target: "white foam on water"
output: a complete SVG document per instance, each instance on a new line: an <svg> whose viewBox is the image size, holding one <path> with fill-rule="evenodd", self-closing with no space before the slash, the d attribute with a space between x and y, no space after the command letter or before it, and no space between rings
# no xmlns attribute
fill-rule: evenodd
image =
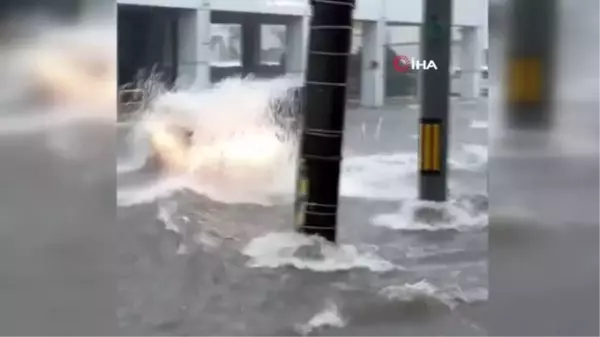
<svg viewBox="0 0 600 337"><path fill-rule="evenodd" d="M417 196L418 153L398 153L348 157L342 161L342 174L340 180L340 195L348 197L358 197L379 200L390 200L413 199ZM450 169L473 171L480 171L488 161L488 152L486 146L474 144L467 144L462 146L462 151L454 154L449 160Z"/></svg>
<svg viewBox="0 0 600 337"><path fill-rule="evenodd" d="M166 177L164 178L154 180L146 184L135 186L129 186L119 187L117 190L117 205L120 207L129 207L137 205L151 203L161 199L168 198L176 192L186 188L186 184L187 180L183 177Z"/></svg>
<svg viewBox="0 0 600 337"><path fill-rule="evenodd" d="M463 302L468 303L486 302L489 298L489 293L488 289L482 287L473 288L468 290L463 290L458 287L457 298Z"/></svg>
<svg viewBox="0 0 600 337"><path fill-rule="evenodd" d="M474 144L464 144L463 147L465 151L472 154L482 161L486 161L488 157L488 147L484 145Z"/></svg>
<svg viewBox="0 0 600 337"><path fill-rule="evenodd" d="M483 145L475 144L462 144L462 151L458 151L449 158L448 163L451 169L456 169L470 171L478 171L484 168L488 161L488 147Z"/></svg>
<svg viewBox="0 0 600 337"><path fill-rule="evenodd" d="M398 212L389 214L381 214L374 217L371 221L373 225L397 230L412 231L429 231L448 230L450 229L462 231L482 228L488 226L488 218L487 214L480 214L474 215L468 205L464 205L454 200L442 203L414 199L410 199L403 202ZM446 216L440 222L431 223L419 217L415 216L416 212L424 208L429 208L441 212Z"/></svg>
<svg viewBox="0 0 600 337"><path fill-rule="evenodd" d="M422 280L415 283L409 283L402 285L396 285L388 286L380 290L379 294L389 300L405 302L424 301L433 300L445 305L452 309L454 309L458 304L453 296L444 292L426 280Z"/></svg>
<svg viewBox="0 0 600 337"><path fill-rule="evenodd" d="M176 204L170 204L166 205L160 205L158 209L157 219L158 219L165 225L165 229L179 234L181 233L181 230L174 220L173 217L176 211Z"/></svg>
<svg viewBox="0 0 600 337"><path fill-rule="evenodd" d="M407 258L416 259L438 256L444 254L449 254L467 252L468 250L461 248L441 248L436 246L430 247L423 247L421 246L413 247L412 246L407 248L405 255Z"/></svg>
<svg viewBox="0 0 600 337"><path fill-rule="evenodd" d="M192 191L200 195L208 196L214 201L234 204L249 203L264 206L272 206L279 203L285 203L288 199L271 199L260 193L270 192L266 189L257 191L250 189L221 189L217 186L199 184L195 178L188 175L182 175L180 176L164 176L144 184L129 186L121 186L117 188L117 205L120 207L130 207L139 205L152 203L164 199L168 199L178 192L183 191ZM294 193L292 188L289 193Z"/></svg>
<svg viewBox="0 0 600 337"><path fill-rule="evenodd" d="M250 258L247 265L254 268L276 268L290 266L299 269L305 269L318 272L329 272L356 269L367 269L374 272L384 272L401 269L400 265L396 266L371 252L362 252L354 245L333 245L320 238L307 236L297 233L272 232L260 237L255 238L243 249L242 253ZM314 248L319 251L319 258L308 258L297 255L302 248Z"/></svg>
<svg viewBox="0 0 600 337"><path fill-rule="evenodd" d="M347 320L343 318L337 305L333 302L328 302L325 307L321 311L316 314L306 323L298 326L296 330L303 335L307 335L313 331L322 329L327 328L341 328L347 325Z"/></svg>
<svg viewBox="0 0 600 337"><path fill-rule="evenodd" d="M408 176L417 172L417 163L418 159L416 153L399 153L395 154L390 154L363 156L344 158L342 165L342 173L340 181L340 191L341 195L349 197L360 197L381 200L397 200L405 198L411 198L416 196L416 189L414 179L406 179Z"/></svg>
<svg viewBox="0 0 600 337"><path fill-rule="evenodd" d="M453 309L460 303L470 303L483 302L488 300L488 291L486 288L478 287L468 290L464 290L456 285L442 289L425 280L414 283L409 283L402 285L395 285L386 287L381 290L380 294L391 300L396 300L409 302L422 299L434 299L444 304Z"/></svg>
<svg viewBox="0 0 600 337"><path fill-rule="evenodd" d="M394 285L386 287L380 290L379 294L390 300L406 302L423 301L428 301L432 300L443 304L452 309L462 303L474 303L487 301L488 297L488 290L484 288L479 287L468 290L464 290L456 285L442 289L425 280L414 283L409 283L401 285Z"/></svg>
<svg viewBox="0 0 600 337"><path fill-rule="evenodd" d="M194 235L194 242L210 250L215 249L221 247L222 244L224 240L223 238L206 231L202 231Z"/></svg>
<svg viewBox="0 0 600 337"><path fill-rule="evenodd" d="M234 78L225 80L209 90L200 91L193 89L159 93L150 108L138 122L135 127L143 130L155 140L163 142L160 149L155 147L166 165L165 179L172 179L167 183L158 183L163 191L184 188L224 203L249 203L265 205L273 204L273 200L291 199L294 195L297 154L297 143L294 137L286 133L272 119L273 109L291 109L290 100L284 100L290 89L298 85L296 77L284 77L272 80L259 80ZM194 132L191 142L188 146L177 140L177 135L170 134L172 127L181 127ZM122 161L118 171L126 172L140 165L141 159L135 157ZM151 202L153 197L149 196L142 200ZM152 193L161 198L165 193ZM173 174L178 177L173 185ZM154 192L158 188L148 188ZM143 202L138 197L136 203ZM133 149L134 152L143 150Z"/></svg>
<svg viewBox="0 0 600 337"><path fill-rule="evenodd" d="M117 159L117 174L124 174L138 171L145 166L151 153L149 144L148 135L139 128L133 127L129 125L119 125L118 128L122 128L127 133L125 139L126 155L119 155Z"/></svg>

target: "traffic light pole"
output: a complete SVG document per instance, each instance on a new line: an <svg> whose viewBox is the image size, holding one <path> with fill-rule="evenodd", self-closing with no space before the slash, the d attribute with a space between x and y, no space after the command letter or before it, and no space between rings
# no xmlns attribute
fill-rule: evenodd
<svg viewBox="0 0 600 337"><path fill-rule="evenodd" d="M352 41L353 15L356 0L311 0L313 12L311 19L307 66L304 91L303 108L304 126L301 139L296 208L296 226L298 231L310 235L316 235L332 242L336 242L340 168L341 162L349 60Z"/></svg>
<svg viewBox="0 0 600 337"><path fill-rule="evenodd" d="M427 61L434 61L438 70L421 70L421 112L419 146L419 169L420 173L419 188L420 199L439 202L445 201L447 197L447 163L448 149L450 66L451 38L452 0L425 0L425 6L423 24L421 31L421 58Z"/></svg>

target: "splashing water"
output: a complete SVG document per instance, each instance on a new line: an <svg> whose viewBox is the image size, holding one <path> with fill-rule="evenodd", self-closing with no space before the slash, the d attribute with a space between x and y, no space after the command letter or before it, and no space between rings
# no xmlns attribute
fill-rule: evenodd
<svg viewBox="0 0 600 337"><path fill-rule="evenodd" d="M159 94L133 125L134 142L131 160L140 162L138 151L144 151L143 146L150 144L150 155L159 163L164 179L171 179L170 191L188 189L217 201L228 203L246 203L271 204L275 198L291 197L293 193L297 151L297 141L290 130L280 123L285 114L292 110L294 102L289 97L292 88L299 86L296 78L283 77L272 80L262 80L233 78L225 80L209 90L200 91L192 89L176 90ZM132 162L121 161L117 171L131 171ZM136 204L135 198L128 190L127 205ZM157 184L162 186L155 198L165 195L165 184ZM150 198L147 187L143 203Z"/></svg>
<svg viewBox="0 0 600 337"><path fill-rule="evenodd" d="M438 203L421 200L413 200L406 200L401 206L398 212L389 214L380 214L372 219L372 224L376 226L405 231L427 231L452 230L467 231L473 229L479 229L487 227L488 223L488 216L486 210L479 210L477 206L465 201L456 199L443 203ZM432 213L432 216L427 216L427 212Z"/></svg>
<svg viewBox="0 0 600 337"><path fill-rule="evenodd" d="M321 330L327 328L341 328L346 326L347 322L342 316L338 307L334 302L330 301L326 303L324 308L316 314L305 324L300 325L296 327L297 332L303 335L307 335L316 330Z"/></svg>
<svg viewBox="0 0 600 337"><path fill-rule="evenodd" d="M359 250L357 246L349 245L335 246L317 237L309 237L301 234L279 232L281 233L270 233L254 239L244 248L243 253L250 258L247 266L258 268L275 268L287 266L319 272L327 272L356 269L365 269L375 272L387 272L395 270L401 270L402 266L397 266L371 252Z"/></svg>
<svg viewBox="0 0 600 337"><path fill-rule="evenodd" d="M476 288L470 291L465 292L459 286L454 286L453 289L440 289L425 279L415 283L409 283L401 285L392 285L384 288L378 293L382 296L390 300L406 302L424 301L427 302L438 302L452 309L462 303L471 303L487 301L488 295L487 289L481 288Z"/></svg>

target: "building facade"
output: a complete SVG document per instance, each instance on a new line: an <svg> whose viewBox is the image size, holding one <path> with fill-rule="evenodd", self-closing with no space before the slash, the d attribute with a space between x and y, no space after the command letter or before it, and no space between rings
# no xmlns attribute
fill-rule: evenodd
<svg viewBox="0 0 600 337"><path fill-rule="evenodd" d="M272 75L283 73L303 74L306 61L305 51L309 32L310 7L307 0L119 0L119 47L124 53L131 49L130 62L122 62L123 68L119 70L121 82L131 79L136 67L149 67L157 64L182 86L208 87L215 81L236 71L242 75L250 73ZM360 70L360 100L363 105L376 107L382 105L385 97L385 68L393 66L386 64L385 53L391 48L396 54L419 58L419 32L422 21L424 0L356 0L353 51L362 50ZM488 0L453 0L453 35L452 60L453 68L460 68L460 78L453 81L452 88L463 96L474 97L479 95L481 88L481 71L485 64L485 56L488 45L487 32ZM369 67L374 61L383 66ZM148 23L142 24L144 14ZM126 34L137 37L127 39Z"/></svg>

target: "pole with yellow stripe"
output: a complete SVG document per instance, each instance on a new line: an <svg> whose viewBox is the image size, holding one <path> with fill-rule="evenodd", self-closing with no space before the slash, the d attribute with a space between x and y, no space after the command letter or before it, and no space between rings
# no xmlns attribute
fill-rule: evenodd
<svg viewBox="0 0 600 337"><path fill-rule="evenodd" d="M419 162L421 175L439 175L442 169L442 164L443 160L442 155L442 119L431 119L421 119L420 128L420 160Z"/></svg>
<svg viewBox="0 0 600 337"><path fill-rule="evenodd" d="M557 14L557 0L533 1L526 1L512 0L510 4L511 8L510 20L511 20L506 70L508 71L506 84L507 102L508 126L514 129L535 130L533 129L544 130L552 126L551 104L553 76L554 44Z"/></svg>
<svg viewBox="0 0 600 337"><path fill-rule="evenodd" d="M437 66L438 70L422 70L422 97L420 127L419 173L420 171L419 188L420 199L434 201L445 201L447 197L447 143L449 104L450 67L452 0L425 0L425 6L423 24L421 31L421 57L426 60L433 60ZM432 34L431 26L435 26L436 34Z"/></svg>

